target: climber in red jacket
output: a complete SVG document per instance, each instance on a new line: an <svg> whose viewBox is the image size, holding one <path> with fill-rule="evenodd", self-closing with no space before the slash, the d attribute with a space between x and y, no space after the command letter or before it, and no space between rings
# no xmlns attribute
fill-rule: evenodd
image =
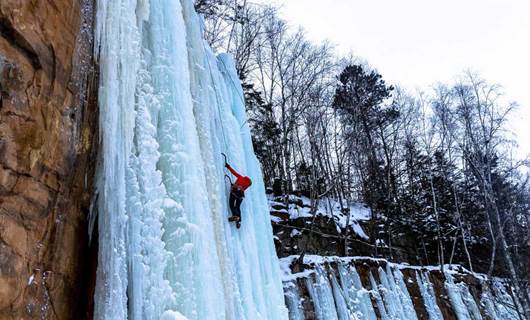
<svg viewBox="0 0 530 320"><path fill-rule="evenodd" d="M251 179L247 176L243 176L233 169L229 164L225 162L225 167L236 177L236 181L232 184L230 194L229 200L229 204L232 215L229 219L229 221L237 223L237 227L240 228L241 217L241 213L240 206L243 200L245 190L250 187L252 183Z"/></svg>

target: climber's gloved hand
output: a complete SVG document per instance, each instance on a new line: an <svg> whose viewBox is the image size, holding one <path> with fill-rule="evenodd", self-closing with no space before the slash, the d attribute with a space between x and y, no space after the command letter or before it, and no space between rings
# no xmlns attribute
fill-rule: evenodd
<svg viewBox="0 0 530 320"><path fill-rule="evenodd" d="M225 167L228 168L229 166L229 165L226 161L225 163Z"/></svg>

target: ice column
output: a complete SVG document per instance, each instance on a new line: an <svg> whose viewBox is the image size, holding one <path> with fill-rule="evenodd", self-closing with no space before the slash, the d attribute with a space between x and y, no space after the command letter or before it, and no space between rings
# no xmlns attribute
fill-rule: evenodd
<svg viewBox="0 0 530 320"><path fill-rule="evenodd" d="M445 285L449 297L454 311L456 315L459 320L478 320L482 319L478 307L475 302L474 298L471 295L467 287L464 283L460 283L456 284L453 278L450 273L445 273L446 280Z"/></svg>
<svg viewBox="0 0 530 320"><path fill-rule="evenodd" d="M317 319L322 320L338 320L338 317L331 285L325 272L318 265L315 267L316 273L306 278L306 285L313 303Z"/></svg>
<svg viewBox="0 0 530 320"><path fill-rule="evenodd" d="M416 273L416 278L425 307L429 316L429 319L434 320L443 320L443 316L437 304L435 292L433 287L429 279L429 272L424 272L426 273L420 271Z"/></svg>
<svg viewBox="0 0 530 320"><path fill-rule="evenodd" d="M332 289L336 307L337 311L338 319L341 320L346 320L355 319L353 313L351 313L346 302L346 298L344 292L340 286L333 271L331 271L330 274Z"/></svg>
<svg viewBox="0 0 530 320"><path fill-rule="evenodd" d="M386 320L391 319L388 313L382 298L379 292L379 286L378 286L372 273L370 273L369 276L371 287L372 288L370 292L371 294L374 298L376 302L379 313L382 320Z"/></svg>
<svg viewBox="0 0 530 320"><path fill-rule="evenodd" d="M297 281L291 281L284 284L284 288L287 306L289 311L289 320L304 320L304 313L301 298L298 290Z"/></svg>
<svg viewBox="0 0 530 320"><path fill-rule="evenodd" d="M481 301L485 308L489 316L493 319L501 319L512 320L519 319L517 312L513 306L515 305L513 299L508 292L504 284L500 280L494 279L489 283L488 283L487 287L482 294Z"/></svg>
<svg viewBox="0 0 530 320"><path fill-rule="evenodd" d="M356 268L345 263L338 262L339 277L349 309L357 319L376 320L377 318L373 308L369 292L363 286L360 278L356 270Z"/></svg>
<svg viewBox="0 0 530 320"><path fill-rule="evenodd" d="M405 319L416 320L417 318L411 299L405 284L404 285L403 277L400 270L396 269L393 271L387 263L386 272L381 267L378 269L381 285L383 287L382 294L383 299L388 315L392 319Z"/></svg>
<svg viewBox="0 0 530 320"><path fill-rule="evenodd" d="M268 208L259 164L254 154L246 118L243 94L232 59L228 55L215 56L202 38L201 23L190 0L97 0L96 53L100 67L99 101L100 105L101 159L98 171L98 210L99 254L95 300L95 319L152 319L176 317L194 319L287 319L278 261L274 248ZM227 221L228 213L227 202L228 190L221 152L225 153L233 166L254 180L243 203L242 228L238 230Z"/></svg>

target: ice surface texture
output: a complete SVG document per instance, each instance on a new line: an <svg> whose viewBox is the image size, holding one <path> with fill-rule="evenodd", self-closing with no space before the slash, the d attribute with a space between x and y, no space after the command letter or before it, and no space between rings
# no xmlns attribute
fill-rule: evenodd
<svg viewBox="0 0 530 320"><path fill-rule="evenodd" d="M97 0L96 53L100 67L99 105L102 150L98 174L98 214L99 250L95 304L95 319L184 319L287 319L278 261L274 247L267 202L259 164L253 152L241 87L231 58L226 55L215 56L202 38L202 26L190 0ZM242 227L238 230L228 222L227 194L229 186L224 177L224 162L220 152L225 152L234 168L251 177L253 185L247 192L242 208Z"/></svg>

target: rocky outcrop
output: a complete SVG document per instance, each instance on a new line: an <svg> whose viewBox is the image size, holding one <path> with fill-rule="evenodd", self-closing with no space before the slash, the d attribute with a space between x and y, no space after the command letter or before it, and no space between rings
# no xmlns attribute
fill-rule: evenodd
<svg viewBox="0 0 530 320"><path fill-rule="evenodd" d="M317 209L317 214L313 217L311 213L311 204L303 202L298 195L290 195L287 199L283 196L274 196L269 193L269 205L277 255L283 257L304 253L325 256L344 256L346 252L351 256L370 256L390 259L394 261L405 261L411 264L419 264L424 263L420 258L417 244L407 231L400 230L395 233L400 235L394 239L391 247L384 243L378 243L377 247L366 237L362 237L351 229L347 233L345 227L340 223L347 219L339 213L330 214ZM378 228L367 220L356 220L352 218L349 223L367 235L376 234L371 228ZM289 214L294 211L305 212L303 216L294 216ZM344 240L346 232L348 236L348 241ZM335 208L335 211L340 211L340 208Z"/></svg>
<svg viewBox="0 0 530 320"><path fill-rule="evenodd" d="M0 319L84 319L89 299L88 289L90 261L86 227L95 166L95 147L97 128L96 79L92 58L92 1L49 0L45 1L21 0L1 0L0 5Z"/></svg>

